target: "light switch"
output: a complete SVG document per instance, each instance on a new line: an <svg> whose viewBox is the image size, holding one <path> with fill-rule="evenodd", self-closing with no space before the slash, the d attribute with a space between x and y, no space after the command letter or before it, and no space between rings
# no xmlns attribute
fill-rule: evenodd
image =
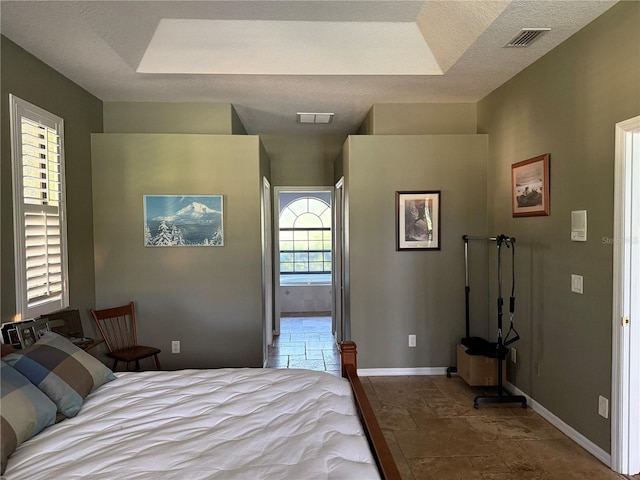
<svg viewBox="0 0 640 480"><path fill-rule="evenodd" d="M575 293L582 294L583 294L583 276L579 275L572 274L571 277L571 291Z"/></svg>

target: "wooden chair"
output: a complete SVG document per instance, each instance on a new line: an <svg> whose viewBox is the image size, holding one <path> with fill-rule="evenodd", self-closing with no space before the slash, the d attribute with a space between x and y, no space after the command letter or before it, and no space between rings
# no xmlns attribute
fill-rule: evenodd
<svg viewBox="0 0 640 480"><path fill-rule="evenodd" d="M129 371L130 362L135 362L136 371L140 371L139 360L153 356L158 370L161 368L158 356L161 350L154 347L138 345L137 340L134 303L130 301L127 305L99 310L91 309L91 313L106 344L109 351L107 355L114 359L112 370L116 370L117 362L125 362Z"/></svg>

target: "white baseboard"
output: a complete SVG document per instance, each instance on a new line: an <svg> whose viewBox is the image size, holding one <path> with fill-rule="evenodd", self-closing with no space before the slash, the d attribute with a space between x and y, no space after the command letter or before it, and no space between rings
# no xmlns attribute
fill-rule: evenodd
<svg viewBox="0 0 640 480"><path fill-rule="evenodd" d="M523 395L527 400L528 405L537 413L572 440L590 453L608 467L611 468L611 455L605 451L583 435L574 429L518 388L508 382L504 385L510 392L516 395ZM363 377L372 376L398 376L421 375L444 375L447 371L447 367L415 367L411 368L384 368L362 369L357 370L358 375Z"/></svg>
<svg viewBox="0 0 640 480"><path fill-rule="evenodd" d="M412 367L408 368L384 368L362 369L357 369L358 376L366 377L367 376L399 376L422 375L442 375L446 374L447 367Z"/></svg>
<svg viewBox="0 0 640 480"><path fill-rule="evenodd" d="M518 388L508 382L505 386L510 392L516 395L523 395L527 400L527 402L532 409L546 420L557 428L568 437L590 453L608 467L611 468L611 455L595 444L590 440L570 426L568 425L555 415Z"/></svg>

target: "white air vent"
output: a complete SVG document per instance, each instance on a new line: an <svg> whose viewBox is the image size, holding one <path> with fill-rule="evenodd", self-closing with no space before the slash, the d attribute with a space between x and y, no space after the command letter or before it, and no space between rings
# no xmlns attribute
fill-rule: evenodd
<svg viewBox="0 0 640 480"><path fill-rule="evenodd" d="M331 123L334 115L333 113L305 113L297 112L297 119L298 123L315 124L326 124Z"/></svg>
<svg viewBox="0 0 640 480"><path fill-rule="evenodd" d="M550 30L550 28L524 28L520 33L515 36L512 40L505 45L505 47L527 47L533 43L537 39L542 35Z"/></svg>

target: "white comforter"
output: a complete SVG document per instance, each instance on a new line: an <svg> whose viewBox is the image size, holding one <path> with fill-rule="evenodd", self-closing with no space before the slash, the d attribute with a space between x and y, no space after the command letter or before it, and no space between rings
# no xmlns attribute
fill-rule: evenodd
<svg viewBox="0 0 640 480"><path fill-rule="evenodd" d="M367 480L380 478L355 409L348 381L323 372L285 369L220 369L164 372L120 373L117 379L104 385L88 396L78 416L48 428L18 448L9 460L5 480L50 480L89 479L93 480L168 479L192 480L199 479L272 479L276 480L341 479Z"/></svg>

